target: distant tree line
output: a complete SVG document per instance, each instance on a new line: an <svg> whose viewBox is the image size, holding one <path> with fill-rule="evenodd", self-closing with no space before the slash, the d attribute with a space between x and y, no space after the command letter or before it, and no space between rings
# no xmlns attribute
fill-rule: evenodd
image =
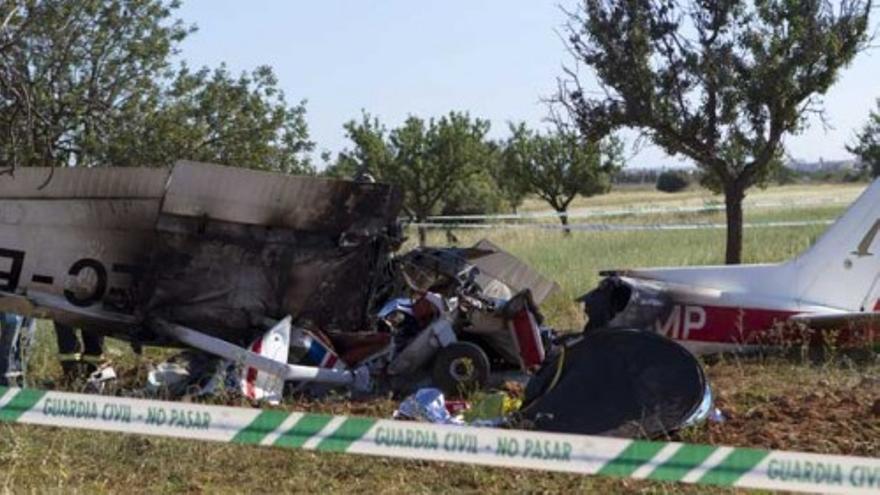
<svg viewBox="0 0 880 495"><path fill-rule="evenodd" d="M842 183L865 182L874 177L870 163L864 160L859 160L852 164L846 163L840 166L810 170L799 169L793 164L779 164L772 169L762 185L784 185L815 182L820 183ZM612 184L621 186L625 185L654 186L657 190L670 193L683 191L694 184L700 184L704 182L704 171L693 168L631 168L619 170L612 179Z"/></svg>

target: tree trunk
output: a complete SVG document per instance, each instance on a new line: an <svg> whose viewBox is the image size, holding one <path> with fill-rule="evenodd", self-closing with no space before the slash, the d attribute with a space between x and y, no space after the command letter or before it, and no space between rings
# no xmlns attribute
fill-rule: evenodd
<svg viewBox="0 0 880 495"><path fill-rule="evenodd" d="M421 226L417 227L418 232L419 244L420 247L424 247L426 244L426 240L427 230L424 226ZM424 221L420 220L419 223L423 222Z"/></svg>
<svg viewBox="0 0 880 495"><path fill-rule="evenodd" d="M726 264L740 264L742 255L743 212L742 205L745 194L743 188L736 184L725 186L725 197L727 230L726 253Z"/></svg>
<svg viewBox="0 0 880 495"><path fill-rule="evenodd" d="M560 221L563 226L563 230L565 235L571 235L571 230L569 226L568 218L567 209L561 209L556 211L560 214L559 217Z"/></svg>

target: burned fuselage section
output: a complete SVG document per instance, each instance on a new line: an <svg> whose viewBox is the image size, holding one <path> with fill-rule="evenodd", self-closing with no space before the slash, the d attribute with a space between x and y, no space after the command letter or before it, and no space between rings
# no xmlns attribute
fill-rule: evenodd
<svg viewBox="0 0 880 495"><path fill-rule="evenodd" d="M164 340L149 328L148 318L157 317L206 329L213 335L238 343L251 341L265 318L279 320L289 313L323 327L353 331L369 326L374 296L386 277L388 258L399 242L396 223L401 201L400 192L388 185L291 176L181 161L171 169L23 169L0 181L0 253L7 264L0 309L29 313L146 344Z"/></svg>
<svg viewBox="0 0 880 495"><path fill-rule="evenodd" d="M388 185L262 174L237 169L223 170L223 181L218 186L212 170L189 166L173 176L156 226L156 242L142 288L144 312L189 326L212 329L212 335L243 345L254 337L252 329L259 328L264 320L294 315L298 323L327 330L358 331L369 329L379 288L388 283L390 256L399 242L396 221L400 206L400 194Z"/></svg>
<svg viewBox="0 0 880 495"><path fill-rule="evenodd" d="M576 299L583 304L588 320L585 331L604 329L626 329L655 330L658 322L666 319L673 307L673 299L668 289L661 284L614 274L610 274L600 282L596 288Z"/></svg>

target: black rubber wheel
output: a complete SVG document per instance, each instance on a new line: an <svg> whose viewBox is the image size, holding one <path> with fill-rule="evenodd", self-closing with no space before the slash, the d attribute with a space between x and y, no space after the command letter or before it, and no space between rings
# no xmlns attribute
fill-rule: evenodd
<svg viewBox="0 0 880 495"><path fill-rule="evenodd" d="M434 361L432 369L432 377L434 384L450 397L456 397L484 388L488 381L490 368L490 363L487 355L483 349L473 343L460 341L451 344L439 350Z"/></svg>

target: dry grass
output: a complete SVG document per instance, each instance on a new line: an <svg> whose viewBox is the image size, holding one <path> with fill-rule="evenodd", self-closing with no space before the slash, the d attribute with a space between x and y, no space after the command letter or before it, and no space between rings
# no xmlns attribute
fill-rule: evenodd
<svg viewBox="0 0 880 495"><path fill-rule="evenodd" d="M694 186L682 192L671 194L658 191L651 185L618 187L610 194L585 198L577 197L570 206L571 210L598 208L635 208L653 206L700 206L708 204L723 204L723 197L699 186ZM748 192L746 202L782 202L832 197L848 200L854 199L866 186L863 182L851 184L800 184L768 187L764 189L754 188ZM547 204L537 198L528 198L520 209L524 212L543 211L548 209Z"/></svg>

